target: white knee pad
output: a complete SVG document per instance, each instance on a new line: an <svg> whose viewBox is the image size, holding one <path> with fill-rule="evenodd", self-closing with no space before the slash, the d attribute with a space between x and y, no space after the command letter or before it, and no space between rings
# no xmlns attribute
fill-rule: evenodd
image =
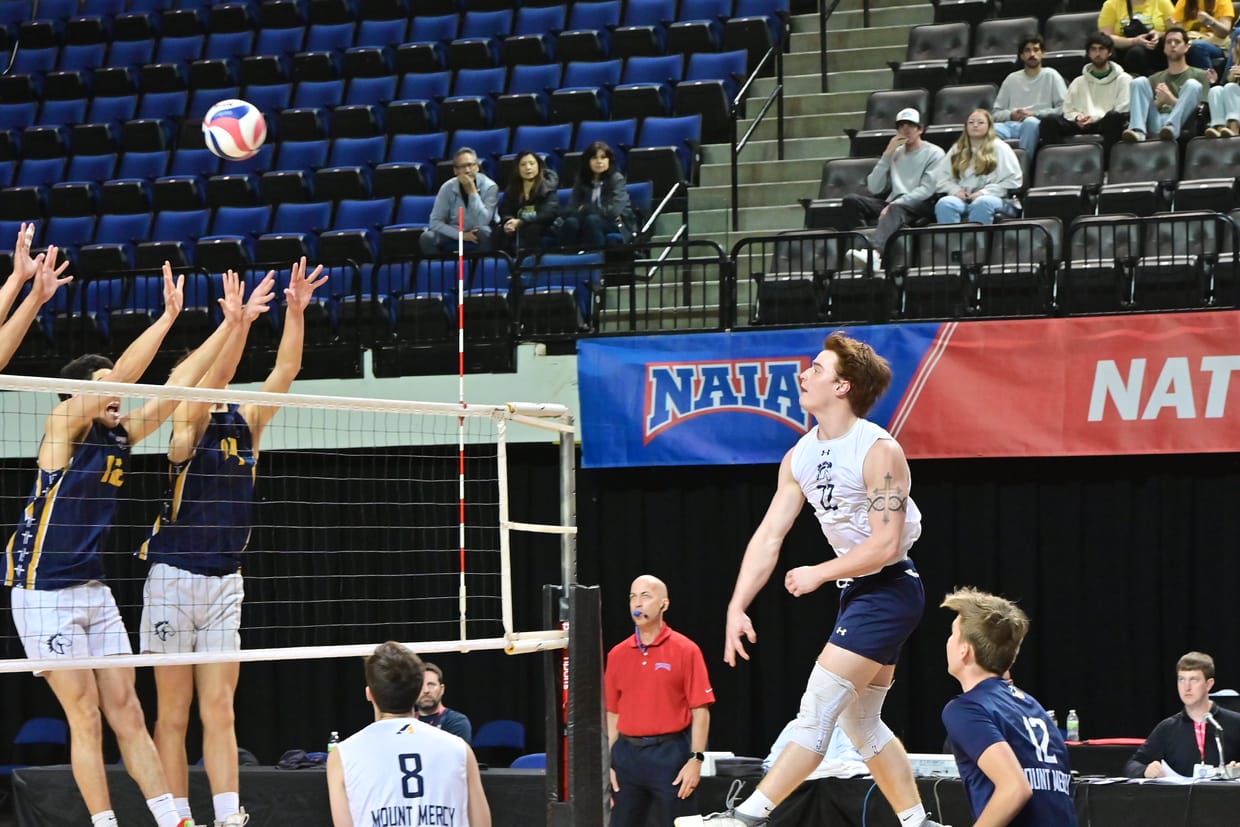
<svg viewBox="0 0 1240 827"><path fill-rule="evenodd" d="M852 682L827 670L819 664L815 664L803 695L797 716L792 723L790 741L819 754L825 754L837 720L844 709L854 704L858 696Z"/></svg>
<svg viewBox="0 0 1240 827"><path fill-rule="evenodd" d="M894 738L894 734L881 719L881 710L890 686L869 685L859 694L857 702L848 707L841 715L840 723L846 735L865 761L872 759Z"/></svg>

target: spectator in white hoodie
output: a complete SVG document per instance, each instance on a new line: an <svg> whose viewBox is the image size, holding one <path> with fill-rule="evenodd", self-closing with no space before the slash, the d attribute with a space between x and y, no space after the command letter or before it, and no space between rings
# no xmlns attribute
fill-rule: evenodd
<svg viewBox="0 0 1240 827"><path fill-rule="evenodd" d="M996 215L1016 216L1020 208L1011 194L1022 185L1022 171L1014 151L996 135L993 118L987 110L977 109L968 116L963 134L940 163L938 191L943 195L935 205L936 220L941 224L971 222L992 224Z"/></svg>
<svg viewBox="0 0 1240 827"><path fill-rule="evenodd" d="M1118 141L1127 124L1130 105L1130 85L1133 79L1114 59L1114 39L1103 31L1094 31L1086 40L1086 53L1089 61L1069 86L1061 114L1044 120L1041 127L1043 143L1048 144L1060 143L1065 137L1081 134L1098 134L1102 136L1105 154L1109 155L1110 148Z"/></svg>

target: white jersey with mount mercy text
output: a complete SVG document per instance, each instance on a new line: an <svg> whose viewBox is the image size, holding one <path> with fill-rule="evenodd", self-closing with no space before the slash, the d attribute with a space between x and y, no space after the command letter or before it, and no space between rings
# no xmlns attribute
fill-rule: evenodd
<svg viewBox="0 0 1240 827"><path fill-rule="evenodd" d="M355 827L396 827L400 825L435 825L439 827L469 827L468 810L467 747L462 739L410 717L381 719L338 744L350 810Z"/></svg>
<svg viewBox="0 0 1240 827"><path fill-rule="evenodd" d="M863 475L865 458L871 447L880 439L893 439L887 431L866 419L858 419L852 428L838 439L819 440L817 426L803 436L792 449L791 472L811 505L826 537L837 555L845 554L872 534L871 522L882 519L886 510L904 507L906 511L900 547L904 558L921 533L921 515L908 490L897 491L889 480L878 480L872 490L867 490Z"/></svg>

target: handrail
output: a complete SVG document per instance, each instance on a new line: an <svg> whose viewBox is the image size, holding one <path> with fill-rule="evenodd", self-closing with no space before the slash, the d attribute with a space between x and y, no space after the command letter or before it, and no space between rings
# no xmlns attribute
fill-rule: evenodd
<svg viewBox="0 0 1240 827"><path fill-rule="evenodd" d="M784 97L783 46L790 36L790 29L785 18L783 42L770 47L748 77L731 103L730 135L731 209L731 227L733 231L738 230L739 218L739 183L738 179L739 157L774 102L777 107L776 125L777 139L777 156L779 160L784 160ZM770 94L766 97L760 110L741 139L737 141L739 111L749 89L773 55L776 69L776 82Z"/></svg>
<svg viewBox="0 0 1240 827"><path fill-rule="evenodd" d="M839 5L840 0L831 0L830 5L827 5L827 0L819 0L818 6L819 28L819 49L821 80L821 91L825 93L829 91L829 65L827 45L827 25L830 17ZM868 27L868 0L865 0L865 26Z"/></svg>

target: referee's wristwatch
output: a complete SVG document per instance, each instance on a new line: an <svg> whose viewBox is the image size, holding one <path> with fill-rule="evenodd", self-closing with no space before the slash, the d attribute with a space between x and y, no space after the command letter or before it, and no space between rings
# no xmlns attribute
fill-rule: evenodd
<svg viewBox="0 0 1240 827"><path fill-rule="evenodd" d="M690 757L700 762L704 762L705 758L704 753L700 752L692 752Z"/></svg>

